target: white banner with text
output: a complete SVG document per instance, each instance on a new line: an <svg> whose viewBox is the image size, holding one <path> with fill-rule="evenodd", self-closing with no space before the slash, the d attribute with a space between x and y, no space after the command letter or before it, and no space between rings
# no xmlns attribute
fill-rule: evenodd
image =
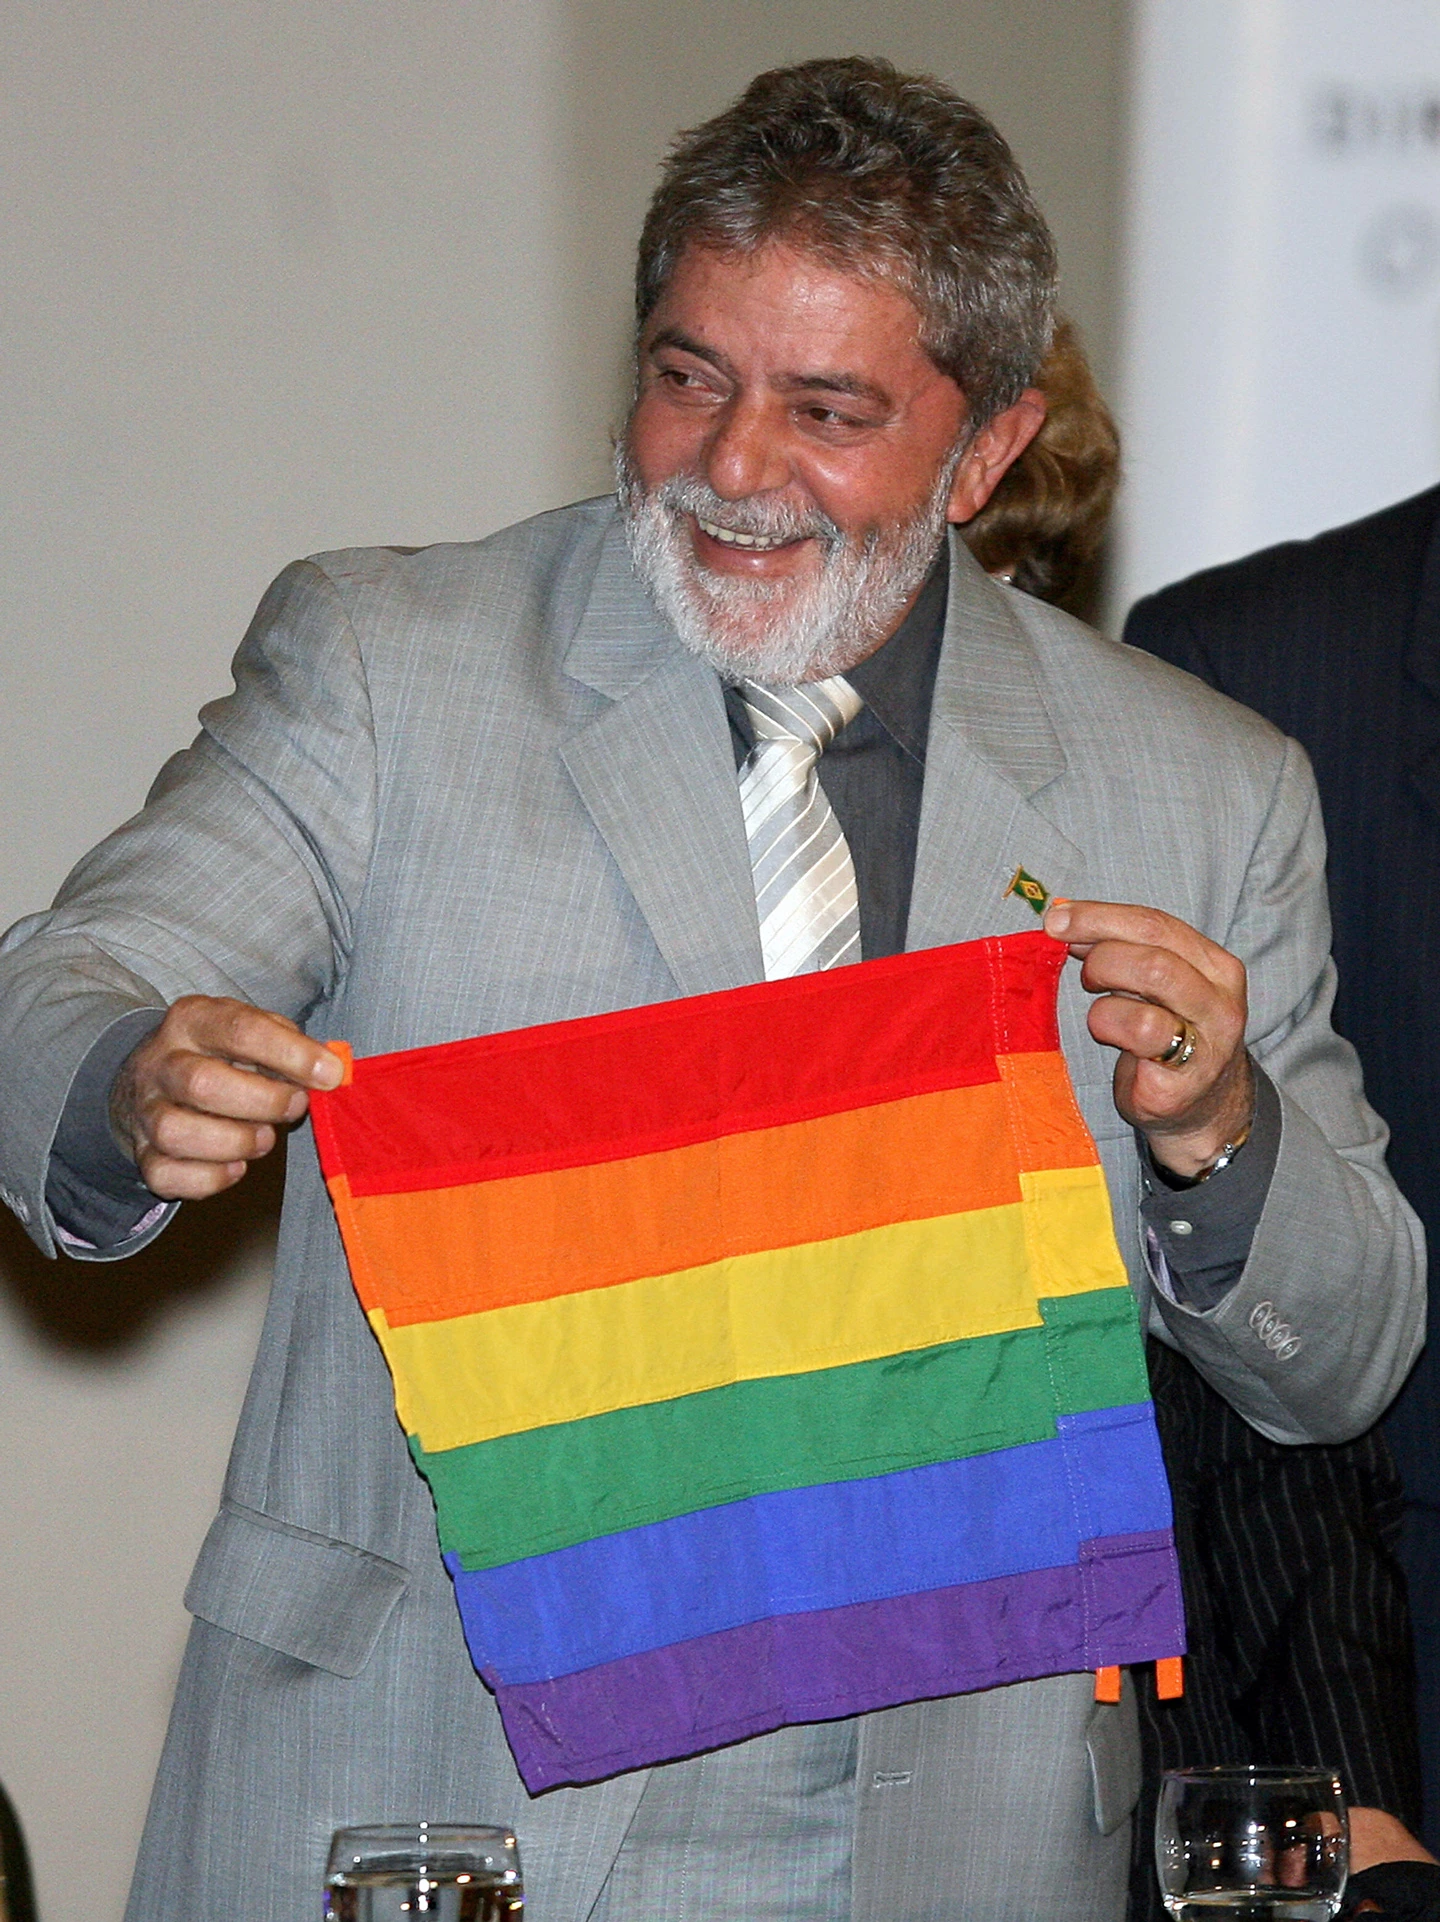
<svg viewBox="0 0 1440 1922"><path fill-rule="evenodd" d="M1124 361L1119 403L1127 473L1118 549L1117 605L1199 568L1359 517L1440 480L1440 4L1435 0L1136 0L1136 50L1130 163Z"/></svg>

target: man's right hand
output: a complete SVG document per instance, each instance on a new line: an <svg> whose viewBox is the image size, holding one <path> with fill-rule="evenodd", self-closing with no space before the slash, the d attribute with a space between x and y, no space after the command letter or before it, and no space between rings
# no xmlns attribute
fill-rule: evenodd
<svg viewBox="0 0 1440 1922"><path fill-rule="evenodd" d="M338 1057L308 1037L289 1019L232 999L191 996L175 1002L159 1027L129 1055L117 1075L111 1096L110 1123L119 1145L133 1158L147 1187L164 1200L197 1200L229 1188L241 1179L251 1161L271 1152L281 1128L299 1121L308 1109L308 1090L337 1087L344 1072Z"/></svg>

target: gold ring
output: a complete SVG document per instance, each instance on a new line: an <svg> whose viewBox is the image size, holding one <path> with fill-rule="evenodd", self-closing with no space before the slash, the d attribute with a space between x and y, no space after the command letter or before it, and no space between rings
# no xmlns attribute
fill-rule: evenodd
<svg viewBox="0 0 1440 1922"><path fill-rule="evenodd" d="M1198 1048L1199 1034L1195 1027L1187 1021L1179 1019L1173 1039L1166 1049L1153 1059L1160 1065L1175 1069L1181 1069L1188 1065Z"/></svg>

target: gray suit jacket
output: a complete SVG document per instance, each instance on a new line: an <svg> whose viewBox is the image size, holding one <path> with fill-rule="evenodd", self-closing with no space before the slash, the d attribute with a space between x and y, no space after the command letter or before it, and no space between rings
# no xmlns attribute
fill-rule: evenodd
<svg viewBox="0 0 1440 1922"><path fill-rule="evenodd" d="M0 962L0 1191L46 1250L45 1161L70 1081L89 1047L117 1016L191 992L239 995L373 1053L721 988L761 978L760 948L728 728L716 675L683 651L637 585L608 500L548 514L477 545L341 553L294 565L270 589L236 661L237 693L205 710L200 739L164 769L145 811L81 863L52 910L13 929ZM1154 1294L1137 1244L1137 1156L1109 1095L1112 1057L1090 1040L1074 968L1062 992L1062 1036L1081 1102L1106 1164L1119 1236L1137 1292L1160 1327L1257 1426L1285 1440L1334 1439L1372 1423L1401 1383L1423 1335L1420 1233L1383 1171L1384 1129L1363 1101L1353 1054L1331 1031L1322 832L1305 757L1264 722L1176 672L984 578L958 542L932 724L909 933L914 948L1035 925L1006 885L1018 863L1059 894L1148 902L1185 918L1239 954L1251 968L1251 1045L1283 1092L1283 1140L1269 1198L1242 1281L1220 1308L1197 1316ZM524 1801L490 1703L467 1663L424 1492L394 1421L386 1370L355 1301L307 1131L293 1139L274 1293L219 1515L186 1596L196 1619L131 1914L301 1915L296 1863L319 1863L332 1825L397 1816L518 1821L539 1922L576 1922L586 1914L631 1816L644 1776ZM865 1719L856 1914L882 1912L877 1890L948 1820L943 1804L944 1705ZM870 1779L915 1787L906 1812L864 1802ZM1095 1781L1104 1821L1124 1815L1101 1755Z"/></svg>

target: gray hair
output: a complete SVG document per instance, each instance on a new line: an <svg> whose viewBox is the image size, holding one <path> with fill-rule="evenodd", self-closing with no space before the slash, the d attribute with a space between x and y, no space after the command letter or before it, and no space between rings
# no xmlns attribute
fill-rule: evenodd
<svg viewBox="0 0 1440 1922"><path fill-rule="evenodd" d="M815 60L762 73L722 114L676 138L644 223L636 270L637 327L643 329L688 245L745 254L774 239L787 239L841 269L890 282L914 302L921 317L921 344L966 395L973 428L1010 406L1032 382L1050 342L1057 266L1052 238L1005 140L981 112L932 77L903 75L885 60L854 57Z"/></svg>

